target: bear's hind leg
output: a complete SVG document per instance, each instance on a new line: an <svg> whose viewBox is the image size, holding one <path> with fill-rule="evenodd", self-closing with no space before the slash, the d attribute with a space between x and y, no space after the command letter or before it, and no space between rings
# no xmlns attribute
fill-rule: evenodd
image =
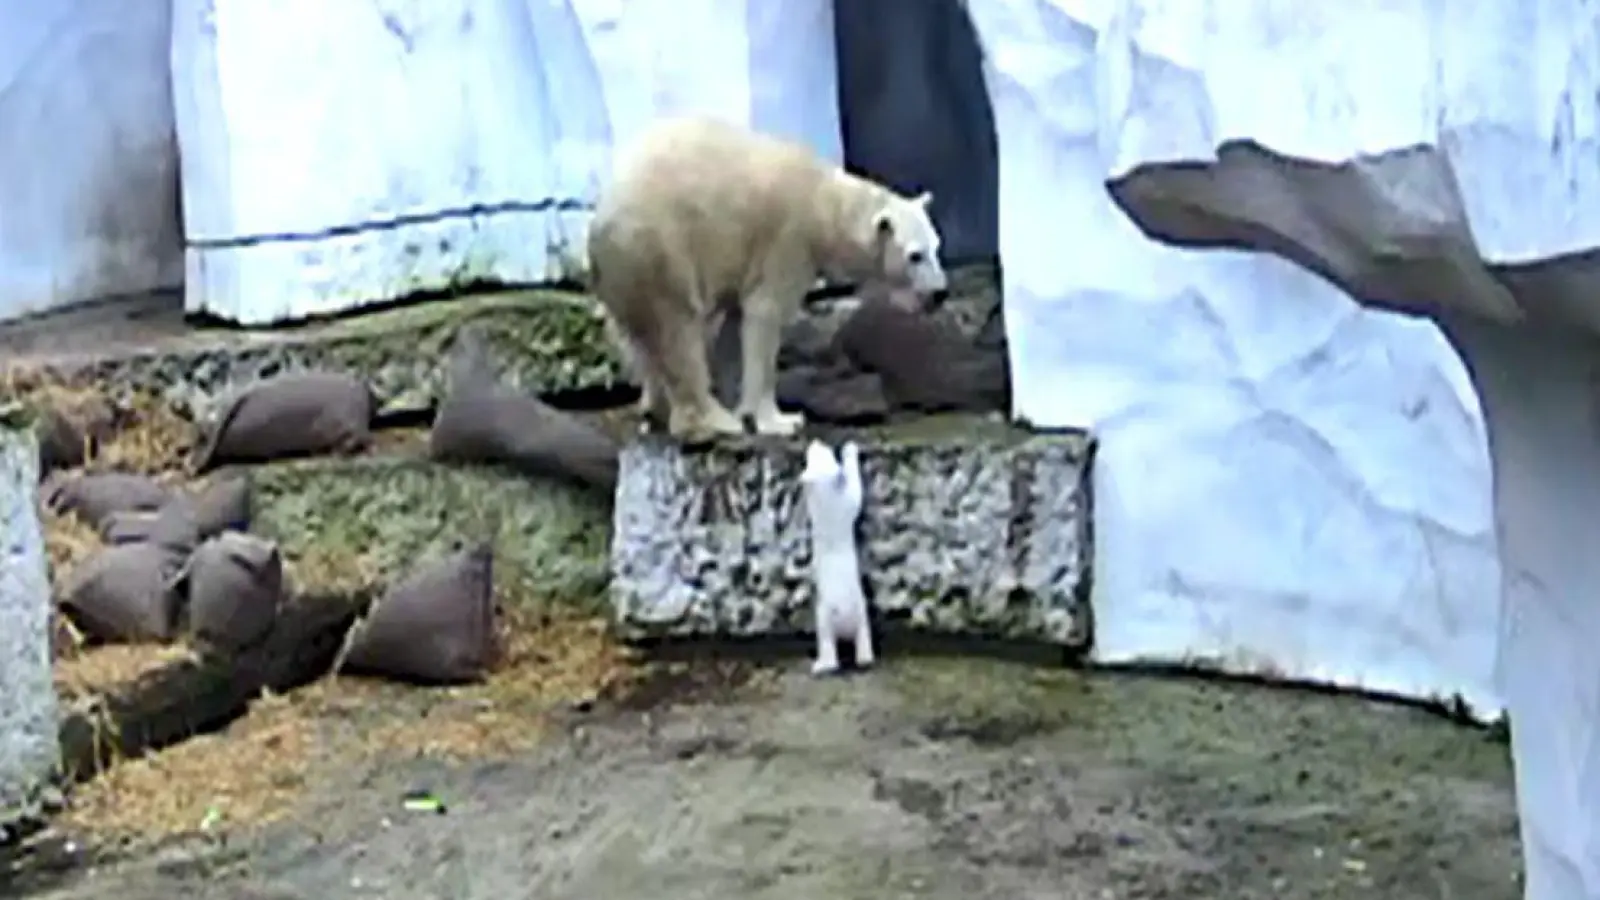
<svg viewBox="0 0 1600 900"><path fill-rule="evenodd" d="M636 408L641 418L641 425L647 428L665 428L670 419L670 408L666 395L654 375L647 372L641 365L637 374L640 385L640 394Z"/></svg>
<svg viewBox="0 0 1600 900"><path fill-rule="evenodd" d="M642 434L652 428L665 428L668 421L669 415L668 397L662 388L649 354L640 350L631 339L620 335L617 345L622 351L627 370L639 384L640 394L635 408L641 419L640 430Z"/></svg>
<svg viewBox="0 0 1600 900"><path fill-rule="evenodd" d="M640 395L635 408L641 418L640 429L642 433L652 424L664 427L668 417L667 399L651 366L649 354L642 352L632 336L619 325L617 319L608 311L602 315L604 332L620 356L625 373L633 378L640 385Z"/></svg>

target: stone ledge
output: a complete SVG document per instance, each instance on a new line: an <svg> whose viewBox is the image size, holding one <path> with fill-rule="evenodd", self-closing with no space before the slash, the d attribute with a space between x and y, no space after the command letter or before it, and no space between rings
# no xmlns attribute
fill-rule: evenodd
<svg viewBox="0 0 1600 900"><path fill-rule="evenodd" d="M632 381L604 330L596 303L587 295L555 289L476 294L414 303L273 330L194 326L184 320L175 298L151 298L127 308L65 310L29 323L0 323L0 384L25 389L38 379L95 389L115 401L156 397L186 420L205 420L221 395L289 368L319 368L351 372L370 383L385 413L431 409L445 387L445 361L459 331L469 326L484 331L494 374L504 383L543 396L631 389ZM989 351L1004 352L998 272L993 265L974 264L950 271L952 298L936 315ZM853 301L812 303L791 328L783 355L786 365L831 362L830 341L853 307ZM735 373L718 371L724 381Z"/></svg>
<svg viewBox="0 0 1600 900"><path fill-rule="evenodd" d="M253 469L253 530L278 541L291 572L345 568L337 583L303 585L313 591L371 590L410 570L419 560L447 552L455 543L495 535L496 580L501 596L521 601L560 603L571 608L597 608L604 594L611 515L610 498L562 482L520 476L491 467L448 465L415 458L320 459L269 464Z"/></svg>
<svg viewBox="0 0 1600 900"><path fill-rule="evenodd" d="M809 437L859 442L865 491L861 533L862 569L877 620L935 633L1043 642L1083 651L1092 639L1092 614L1088 603L1092 552L1090 473L1096 442L1084 432L1034 433L978 417L950 416L867 430L832 430L792 440L752 439L688 451L656 435L637 439L622 451L612 544L610 596L619 631L632 640L721 637L783 637L810 633L812 614L808 529L798 479Z"/></svg>
<svg viewBox="0 0 1600 900"><path fill-rule="evenodd" d="M524 291L432 301L278 331L249 331L221 328L185 328L152 344L104 346L90 353L19 360L3 367L6 375L25 380L33 374L95 387L116 394L154 394L167 400L178 413L192 418L209 413L213 400L231 390L287 369L315 367L356 373L370 383L383 408L412 410L430 408L445 386L445 360L457 333L469 324L483 330L496 375L508 383L541 395L608 388L623 382L620 361L605 336L595 303L584 295L551 291Z"/></svg>

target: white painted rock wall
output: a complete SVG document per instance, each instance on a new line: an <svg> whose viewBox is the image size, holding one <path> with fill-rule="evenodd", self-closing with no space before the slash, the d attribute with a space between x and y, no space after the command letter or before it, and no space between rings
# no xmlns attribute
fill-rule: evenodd
<svg viewBox="0 0 1600 900"><path fill-rule="evenodd" d="M1002 246L1017 415L1040 425L1090 426L1103 440L1097 464L1096 646L1105 662L1204 659L1227 667L1423 697L1460 695L1482 714L1495 715L1501 706L1494 683L1498 590L1487 455L1478 404L1457 356L1431 323L1365 310L1330 283L1285 260L1257 252L1176 249L1150 240L1111 200L1105 183L1141 160L1207 159L1224 137L1253 135L1333 158L1359 150L1343 138L1369 131L1348 118L1331 122L1302 113L1348 74L1335 66L1307 67L1328 77L1305 88L1309 95L1262 95L1296 81L1297 66L1280 59L1266 78L1249 28L1251 11L1293 28L1306 21L1267 3L1203 3L1145 10L1136 42L1125 23L1141 14L1140 3L1053 3L1046 0L986 0L970 7L986 50L1000 141ZM1393 72L1388 97L1363 98L1380 128L1410 96L1411 72ZM1346 3L1337 19L1359 34L1387 29ZM1214 59L1226 77L1206 81ZM1197 31L1210 16L1218 32Z"/></svg>
<svg viewBox="0 0 1600 900"><path fill-rule="evenodd" d="M671 4L609 0L469 0L448 4L361 0L178 0L173 45L177 124L182 145L188 240L186 306L250 325L344 310L481 277L520 283L557 278L582 263L583 208L592 202L614 146L656 113L695 109L809 139L823 151L839 155L830 0L692 0Z"/></svg>
<svg viewBox="0 0 1600 900"><path fill-rule="evenodd" d="M1417 694L1459 693L1483 713L1510 708L1530 900L1600 899L1600 665L1591 649L1600 628L1600 566L1590 544L1600 497L1600 432L1595 387L1600 381L1600 262L1600 11L1578 0L1468 7L1370 0L1326 8L1270 1L978 0L971 7L985 45L1000 134L1001 226L1018 414L1043 424L1091 425L1099 431L1097 643L1106 659L1213 657L1232 667ZM1483 420L1460 361L1432 326L1360 309L1345 288L1372 304L1444 314L1488 413Z"/></svg>
<svg viewBox="0 0 1600 900"><path fill-rule="evenodd" d="M34 815L41 786L50 778L58 762L57 707L49 642L50 595L42 533L35 507L35 489L38 482L38 449L30 431L9 426L0 410L0 662L5 676L0 679L0 833L13 824L15 818Z"/></svg>
<svg viewBox="0 0 1600 900"><path fill-rule="evenodd" d="M25 0L0 0L0 321L112 295L176 288L182 279L182 249L168 59L170 8L166 3L130 3L117 0L61 0L44 4Z"/></svg>

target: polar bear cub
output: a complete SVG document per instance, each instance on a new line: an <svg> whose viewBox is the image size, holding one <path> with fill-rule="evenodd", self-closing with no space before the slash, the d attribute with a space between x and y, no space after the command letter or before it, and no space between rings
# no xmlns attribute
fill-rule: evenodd
<svg viewBox="0 0 1600 900"><path fill-rule="evenodd" d="M838 672L837 640L842 637L853 640L856 668L869 668L875 661L866 599L862 588L854 529L864 502L858 448L854 443L845 443L837 460L828 445L813 440L807 448L806 465L800 477L810 520L811 544L815 599L815 627L817 650L811 671L818 676Z"/></svg>
<svg viewBox="0 0 1600 900"><path fill-rule="evenodd" d="M819 275L862 285L907 306L923 305L947 291L947 277L939 260L940 236L928 213L930 193L908 198L872 181L846 172L802 145L711 118L688 116L658 120L619 156L613 179L597 206L586 240L592 287L644 390L640 405L647 415L665 419L670 435L689 443L745 432L743 417L749 417L757 434L790 435L802 428L803 416L778 410L775 394L779 338ZM741 314L742 381L737 411L730 411L713 396L706 348L720 327L727 304L737 304Z"/></svg>

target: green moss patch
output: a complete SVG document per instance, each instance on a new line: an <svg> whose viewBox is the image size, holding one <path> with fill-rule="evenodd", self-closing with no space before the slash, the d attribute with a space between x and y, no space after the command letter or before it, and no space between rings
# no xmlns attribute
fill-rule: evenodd
<svg viewBox="0 0 1600 900"><path fill-rule="evenodd" d="M565 483L520 477L495 468L446 465L420 460L379 458L278 463L253 470L255 530L277 539L294 578L301 586L329 590L351 589L385 584L465 543L492 537L496 547L496 583L503 601L525 608L549 603L591 612L602 612L611 525L611 499Z"/></svg>

